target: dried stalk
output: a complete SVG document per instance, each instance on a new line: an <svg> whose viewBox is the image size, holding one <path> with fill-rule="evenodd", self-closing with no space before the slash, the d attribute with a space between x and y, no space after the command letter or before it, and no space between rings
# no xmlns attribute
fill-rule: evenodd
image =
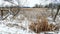
<svg viewBox="0 0 60 34"><path fill-rule="evenodd" d="M38 17L36 24L35 22L32 22L29 27L29 29L30 29L36 33L39 33L45 31L54 31L56 29L55 25L51 24L49 24L46 18L42 17Z"/></svg>

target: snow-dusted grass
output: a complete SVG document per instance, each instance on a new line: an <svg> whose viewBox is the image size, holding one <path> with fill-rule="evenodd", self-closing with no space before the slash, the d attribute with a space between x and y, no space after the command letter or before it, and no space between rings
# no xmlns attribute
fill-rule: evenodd
<svg viewBox="0 0 60 34"><path fill-rule="evenodd" d="M28 14L28 11L23 14L19 14L17 17L13 17L13 15L10 15L6 18L8 19L2 20L0 20L0 34L37 34L35 33L28 28L29 26L30 20L27 18L29 18L34 21L37 21L35 19L36 17L34 16L38 15L39 17L40 12L35 12L37 13L33 12L35 13L30 12L32 13L29 12ZM56 22L51 21L54 19L52 17L48 16L47 18L49 23L52 23L56 25L57 22L57 25L60 21L60 16L58 15L56 19ZM44 15L45 16L46 15L47 17L47 15L46 11L44 14L42 14L43 12L40 14ZM43 32L39 34L44 34L44 32ZM55 33L55 32L51 32L52 33L56 34ZM60 30L59 33L60 34ZM51 12L50 11L50 13L51 13ZM31 14L31 15L30 16L30 14ZM33 14L34 14L34 15L33 16ZM26 16L27 15L29 16ZM31 18L31 16L32 16L32 17ZM34 18L33 19L33 17L34 17ZM49 32L49 33L50 33L50 32Z"/></svg>

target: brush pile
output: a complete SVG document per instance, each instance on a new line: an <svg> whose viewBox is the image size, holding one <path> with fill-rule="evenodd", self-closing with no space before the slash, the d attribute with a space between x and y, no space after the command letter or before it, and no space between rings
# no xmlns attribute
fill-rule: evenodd
<svg viewBox="0 0 60 34"><path fill-rule="evenodd" d="M37 22L31 22L30 26L29 24L29 29L35 32L36 33L42 32L45 31L55 31L58 27L56 25L48 23L48 20L44 17L38 17L37 20Z"/></svg>

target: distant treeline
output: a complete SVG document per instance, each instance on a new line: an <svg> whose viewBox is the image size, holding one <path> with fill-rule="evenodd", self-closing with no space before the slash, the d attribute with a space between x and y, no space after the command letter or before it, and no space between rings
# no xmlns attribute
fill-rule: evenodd
<svg viewBox="0 0 60 34"><path fill-rule="evenodd" d="M36 4L33 8L57 8L58 5L60 5L60 3L56 4L51 3L49 4L44 6L40 4L41 5Z"/></svg>

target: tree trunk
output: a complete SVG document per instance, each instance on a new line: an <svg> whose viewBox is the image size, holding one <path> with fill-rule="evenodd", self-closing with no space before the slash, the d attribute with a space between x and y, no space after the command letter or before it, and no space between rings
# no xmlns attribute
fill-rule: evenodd
<svg viewBox="0 0 60 34"><path fill-rule="evenodd" d="M55 20L58 14L59 10L59 8L57 8L57 11L53 19L54 23L55 21Z"/></svg>
<svg viewBox="0 0 60 34"><path fill-rule="evenodd" d="M20 10L19 6L17 10L19 10L15 13L17 14L14 14L14 16L18 15L18 14Z"/></svg>
<svg viewBox="0 0 60 34"><path fill-rule="evenodd" d="M1 19L3 19L3 10L1 10Z"/></svg>
<svg viewBox="0 0 60 34"><path fill-rule="evenodd" d="M53 16L53 9L54 11L53 7L51 12L52 18Z"/></svg>

